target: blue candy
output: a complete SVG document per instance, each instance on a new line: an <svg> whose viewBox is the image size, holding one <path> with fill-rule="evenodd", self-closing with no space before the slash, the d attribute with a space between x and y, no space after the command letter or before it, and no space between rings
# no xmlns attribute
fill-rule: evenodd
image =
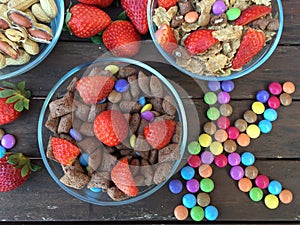
<svg viewBox="0 0 300 225"><path fill-rule="evenodd" d="M257 92L256 97L257 101L264 103L266 103L268 101L269 97L270 96L268 91L264 90L261 90Z"/></svg>
<svg viewBox="0 0 300 225"><path fill-rule="evenodd" d="M102 188L98 188L92 187L94 188L90 188L91 191L97 193L102 192Z"/></svg>
<svg viewBox="0 0 300 225"><path fill-rule="evenodd" d="M6 150L3 146L0 146L0 158L4 157L5 156Z"/></svg>
<svg viewBox="0 0 300 225"><path fill-rule="evenodd" d="M138 103L142 106L144 106L146 103L146 98L143 96L138 99Z"/></svg>
<svg viewBox="0 0 300 225"><path fill-rule="evenodd" d="M191 167L190 166L186 166L182 168L181 171L181 175L183 179L188 180L192 179L193 178L195 174L195 170Z"/></svg>
<svg viewBox="0 0 300 225"><path fill-rule="evenodd" d="M219 81L209 81L208 84L208 88L212 91L216 91L220 89L221 87L221 85Z"/></svg>
<svg viewBox="0 0 300 225"><path fill-rule="evenodd" d="M226 92L230 92L233 91L234 87L234 82L230 80L226 81L223 81L221 85L222 90Z"/></svg>
<svg viewBox="0 0 300 225"><path fill-rule="evenodd" d="M79 161L82 166L87 166L88 164L89 154L87 153L82 153L79 157Z"/></svg>
<svg viewBox="0 0 300 225"><path fill-rule="evenodd" d="M267 108L269 109L266 109L263 115L265 119L270 121L272 122L276 120L278 116L277 112L275 112L277 111L271 108Z"/></svg>
<svg viewBox="0 0 300 225"><path fill-rule="evenodd" d="M77 142L78 140L78 142L82 140L82 136L79 131L73 128L71 128L69 132L72 138L74 138Z"/></svg>
<svg viewBox="0 0 300 225"><path fill-rule="evenodd" d="M125 79L120 79L115 82L115 86L114 87L116 91L122 93L122 92L126 92L128 89L129 88L129 84L127 80Z"/></svg>
<svg viewBox="0 0 300 225"><path fill-rule="evenodd" d="M246 166L250 166L254 164L255 160L255 156L250 152L244 152L241 156L241 160L242 164Z"/></svg>
<svg viewBox="0 0 300 225"><path fill-rule="evenodd" d="M195 196L193 194L187 193L189 194L185 194L182 199L182 202L185 207L191 209L189 208L193 208L196 204L197 201Z"/></svg>
<svg viewBox="0 0 300 225"><path fill-rule="evenodd" d="M270 182L268 187L268 191L272 194L274 195L278 195L282 190L282 186L280 182L276 180L274 180Z"/></svg>
<svg viewBox="0 0 300 225"><path fill-rule="evenodd" d="M98 104L101 104L105 102L106 102L107 99L105 98L100 101L96 103Z"/></svg>
<svg viewBox="0 0 300 225"><path fill-rule="evenodd" d="M264 120L266 119L262 120L261 120L258 125L258 128L259 126L261 132L264 133L269 133L272 129L272 123L268 120Z"/></svg>
<svg viewBox="0 0 300 225"><path fill-rule="evenodd" d="M182 182L178 179L173 179L175 180L171 180L169 183L169 190L174 194L178 194L182 191L183 187L183 186Z"/></svg>
<svg viewBox="0 0 300 225"><path fill-rule="evenodd" d="M217 219L218 215L218 211L216 207L211 205L210 205L206 207L204 213L205 214L205 218L210 221L213 221Z"/></svg>

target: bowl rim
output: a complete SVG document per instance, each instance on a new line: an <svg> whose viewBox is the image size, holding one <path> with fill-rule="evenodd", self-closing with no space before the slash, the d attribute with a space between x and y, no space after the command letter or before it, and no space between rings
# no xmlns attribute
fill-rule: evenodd
<svg viewBox="0 0 300 225"><path fill-rule="evenodd" d="M278 6L279 28L276 34L276 37L273 37L273 42L271 46L257 59L258 63L240 71L236 71L232 74L228 76L208 76L196 74L186 70L175 63L173 59L164 50L157 41L155 37L155 32L153 28L155 26L152 21L152 4L153 0L149 0L147 4L147 17L148 25L150 33L152 40L162 56L174 67L183 73L193 78L201 80L210 81L222 81L236 79L249 74L258 68L264 63L268 60L275 50L276 49L282 35L284 23L284 19L283 8L281 0L276 0Z"/></svg>
<svg viewBox="0 0 300 225"><path fill-rule="evenodd" d="M61 34L64 22L64 16L65 6L64 1L60 0L55 0L58 10L57 18L60 14L61 20L58 21L57 28L54 36L50 44L48 44L44 51L41 53L33 60L23 65L19 65L20 68L12 72L2 75L0 75L0 80L9 79L7 78L12 78L19 75L24 74L35 67L39 65L52 51L56 45L59 39L60 35Z"/></svg>
<svg viewBox="0 0 300 225"><path fill-rule="evenodd" d="M156 70L144 63L133 59L125 58L102 58L79 65L75 67L66 73L53 87L46 98L43 105L39 116L38 125L38 144L41 156L44 164L47 170L50 175L54 180L63 190L77 198L83 201L97 205L106 206L116 206L123 205L136 202L145 198L151 195L161 188L174 174L177 170L182 159L184 154L187 140L187 136L188 132L187 127L187 119L185 109L180 97L177 91L169 81L162 75ZM158 77L167 87L174 97L176 99L179 110L179 115L181 119L182 127L182 137L180 151L180 159L175 162L173 166L170 174L166 180L159 184L154 187L145 193L139 196L131 198L121 201L111 201L109 202L96 200L92 198L85 197L77 193L72 189L62 184L54 173L49 164L46 156L44 147L43 142L43 134L44 120L45 114L51 99L55 93L58 88L64 83L64 81L83 68L100 62L117 62L133 64L133 65L138 66L144 69Z"/></svg>

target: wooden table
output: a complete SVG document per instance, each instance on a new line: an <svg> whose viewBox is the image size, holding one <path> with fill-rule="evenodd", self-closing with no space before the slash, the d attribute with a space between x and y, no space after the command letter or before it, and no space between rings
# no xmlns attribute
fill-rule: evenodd
<svg viewBox="0 0 300 225"><path fill-rule="evenodd" d="M166 185L150 197L133 204L116 207L103 207L83 202L69 195L54 182L46 170L41 159L37 142L37 123L40 111L45 98L52 87L67 71L81 63L95 59L104 53L97 45L71 37L67 34L63 33L59 42L51 54L40 65L23 75L8 80L12 82L26 81L28 87L32 92L31 108L29 112L24 112L18 120L11 124L3 126L6 131L15 135L17 139L17 146L12 150L23 152L33 157L35 162L42 166L41 170L32 174L26 183L19 188L8 193L0 193L0 200L1 204L0 221L24 222L55 221L117 221L157 223L171 223L176 221L173 215L173 208L181 202L181 196L171 194ZM254 153L257 158L256 165L261 173L265 174L272 179L278 179L284 186L294 192L294 201L288 205L281 204L276 210L270 210L265 207L263 202L255 203L250 200L247 194L240 192L237 187L237 183L228 176L229 168L223 169L216 169L213 178L215 182L215 189L212 194L212 204L217 206L220 214L217 222L229 224L236 223L299 223L300 217L300 153L298 139L300 135L300 116L299 112L300 104L300 78L299 74L300 66L299 60L300 56L300 6L297 0L284 0L283 4L285 17L284 30L279 46L268 61L257 70L246 76L235 81L236 88L232 93L232 104L234 108L234 114L232 120L241 117L244 111L249 109L257 91L266 88L271 81L283 82L289 80L295 83L297 90L293 97L294 103L289 107L282 107L278 109L279 119L273 123L273 131L269 134L264 134L259 138L252 141L249 147L240 151L248 150ZM154 65L153 61L165 62L150 41L144 41L142 51L136 58L145 61L152 61L154 68L165 74L168 78L181 86L188 93L182 97L184 101L188 106L194 106L202 125L206 121L204 112L207 108L203 102L203 92L208 83L201 81L196 81L165 64L158 67ZM195 132L196 128L191 126L189 140L196 140L199 131ZM193 119L189 115L189 123Z"/></svg>

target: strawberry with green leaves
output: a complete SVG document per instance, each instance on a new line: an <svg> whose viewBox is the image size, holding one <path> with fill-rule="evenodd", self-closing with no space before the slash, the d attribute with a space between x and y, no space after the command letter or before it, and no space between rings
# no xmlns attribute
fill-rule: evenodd
<svg viewBox="0 0 300 225"><path fill-rule="evenodd" d="M148 124L144 129L144 135L149 144L154 148L154 149L159 150L163 148L169 144L174 132L176 124L176 122L172 120L161 120Z"/></svg>
<svg viewBox="0 0 300 225"><path fill-rule="evenodd" d="M264 33L251 28L248 28L242 40L239 48L233 60L232 65L232 69L235 69L233 70L239 69L251 60L263 47L265 43L266 37Z"/></svg>
<svg viewBox="0 0 300 225"><path fill-rule="evenodd" d="M109 6L113 3L114 0L77 0L82 3L87 4L95 5L101 8L105 8Z"/></svg>
<svg viewBox="0 0 300 225"><path fill-rule="evenodd" d="M140 34L142 34L142 35L147 33L149 29L148 30L147 13L147 6L148 0L121 0L121 5L124 10L125 10L126 14L129 18L133 24Z"/></svg>
<svg viewBox="0 0 300 225"><path fill-rule="evenodd" d="M138 53L140 48L141 42L140 44L141 36L130 21L129 21L118 20L113 22L104 30L102 38L103 38L103 42L107 49L112 52L115 56L122 57L130 57Z"/></svg>
<svg viewBox="0 0 300 225"><path fill-rule="evenodd" d="M122 113L116 110L106 110L98 115L94 121L94 133L97 138L106 145L109 146L116 146L120 144L121 142L125 140L128 134L128 123L126 119Z"/></svg>
<svg viewBox="0 0 300 225"><path fill-rule="evenodd" d="M111 77L101 76L95 75L93 76L87 76L82 78L78 81L77 82L75 87L76 89L79 93L84 102L88 104L96 104L96 103L101 101L109 95L113 88L115 83L115 80Z"/></svg>
<svg viewBox="0 0 300 225"><path fill-rule="evenodd" d="M133 176L129 167L128 161L127 158L123 158L118 161L118 162L114 167L111 172L111 178L115 185L122 191L129 196L134 197L138 195L139 191L133 178Z"/></svg>
<svg viewBox="0 0 300 225"><path fill-rule="evenodd" d="M21 82L16 86L13 84L9 82L3 82L3 87L0 88L0 125L7 124L12 122L16 120L21 114L24 108L28 110L29 108L29 98L31 97L31 93L29 90L25 90L25 82Z"/></svg>
<svg viewBox="0 0 300 225"><path fill-rule="evenodd" d="M253 5L242 11L242 12L238 19L235 20L235 25L240 25L242 26L247 24L257 19L266 15L272 11L272 8L268 7L269 6L257 5Z"/></svg>
<svg viewBox="0 0 300 225"><path fill-rule="evenodd" d="M60 163L66 166L68 166L72 165L75 160L80 153L80 149L75 145L67 140L60 138L56 137L52 137L51 140L51 146L53 154L56 160Z"/></svg>
<svg viewBox="0 0 300 225"><path fill-rule="evenodd" d="M105 12L97 7L92 5L82 4L78 4L71 6L71 7L67 12L65 21L72 34L80 38L89 38L97 34L102 31L112 22L110 16Z"/></svg>
<svg viewBox="0 0 300 225"><path fill-rule="evenodd" d="M204 29L200 29L193 32L188 36L184 42L187 50L190 54L195 55L201 53L205 51L219 42L219 40L215 38L214 38L212 34L213 30Z"/></svg>
<svg viewBox="0 0 300 225"><path fill-rule="evenodd" d="M175 50L178 46L174 33L173 29L168 25L167 24L163 24L155 33L155 37L159 45L167 52L171 54L172 54L173 50Z"/></svg>
<svg viewBox="0 0 300 225"><path fill-rule="evenodd" d="M0 158L0 192L7 192L17 188L25 182L28 178L31 172L32 171L36 171L40 169L40 167L36 165L31 164L29 158L25 157L22 153L16 153L8 152L4 157Z"/></svg>

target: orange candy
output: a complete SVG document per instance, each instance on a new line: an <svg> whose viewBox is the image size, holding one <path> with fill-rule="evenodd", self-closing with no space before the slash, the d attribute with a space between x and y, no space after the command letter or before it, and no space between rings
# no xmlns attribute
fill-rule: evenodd
<svg viewBox="0 0 300 225"><path fill-rule="evenodd" d="M248 178L243 178L239 180L238 185L239 189L243 192L248 192L250 191L252 187L252 183L250 179Z"/></svg>
<svg viewBox="0 0 300 225"><path fill-rule="evenodd" d="M292 192L286 189L284 191L283 189L279 195L279 197L280 201L284 204L287 204L291 203L293 199L293 195Z"/></svg>
<svg viewBox="0 0 300 225"><path fill-rule="evenodd" d="M240 146L245 147L249 145L250 143L250 138L247 134L243 133L242 132L239 136L238 135L237 142Z"/></svg>
<svg viewBox="0 0 300 225"><path fill-rule="evenodd" d="M189 12L185 15L184 20L188 23L193 23L197 21L199 16L199 14L195 11L191 11Z"/></svg>
<svg viewBox="0 0 300 225"><path fill-rule="evenodd" d="M283 91L288 94L291 94L295 92L295 86L292 82L288 81L284 83L283 86Z"/></svg>
<svg viewBox="0 0 300 225"><path fill-rule="evenodd" d="M203 164L199 166L198 171L200 176L204 178L209 178L212 174L213 173L212 168L210 165L206 164Z"/></svg>
<svg viewBox="0 0 300 225"><path fill-rule="evenodd" d="M182 205L178 205L174 210L174 214L177 220L185 220L187 218L189 213L187 208L186 207Z"/></svg>
<svg viewBox="0 0 300 225"><path fill-rule="evenodd" d="M214 137L216 140L217 141L222 143L226 141L228 137L228 135L226 131L222 129L220 129L216 131L214 135Z"/></svg>

